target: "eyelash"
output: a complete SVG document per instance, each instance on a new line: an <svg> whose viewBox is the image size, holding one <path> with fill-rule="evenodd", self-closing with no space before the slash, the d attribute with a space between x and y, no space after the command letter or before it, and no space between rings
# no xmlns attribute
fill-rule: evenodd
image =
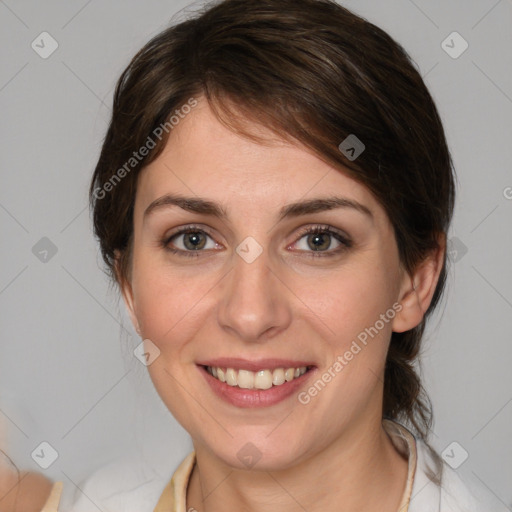
<svg viewBox="0 0 512 512"><path fill-rule="evenodd" d="M308 257L333 257L343 252L352 247L352 241L342 234L328 225L319 225L315 226L310 226L301 231L295 243L302 239L304 236L314 234L324 234L329 235L336 239L342 245L336 249L325 251L301 251L308 253ZM208 232L199 226L190 225L182 229L163 239L161 242L163 248L173 254L186 257L199 257L201 252L205 252L200 250L196 251L186 251L179 249L172 249L169 245L173 239L183 234L196 233L202 233L212 238Z"/></svg>

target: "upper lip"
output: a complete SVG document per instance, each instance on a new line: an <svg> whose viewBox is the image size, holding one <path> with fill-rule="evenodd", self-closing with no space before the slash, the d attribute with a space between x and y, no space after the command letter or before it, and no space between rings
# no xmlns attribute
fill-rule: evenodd
<svg viewBox="0 0 512 512"><path fill-rule="evenodd" d="M196 362L198 365L214 367L240 369L247 370L255 372L266 369L273 370L279 368L296 368L314 366L312 362L308 361L300 360L285 359L269 358L253 360L249 360L240 358L227 358L223 357Z"/></svg>

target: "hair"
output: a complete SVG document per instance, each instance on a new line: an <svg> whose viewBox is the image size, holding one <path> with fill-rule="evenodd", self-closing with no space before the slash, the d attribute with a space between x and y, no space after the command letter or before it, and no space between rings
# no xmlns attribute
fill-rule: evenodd
<svg viewBox="0 0 512 512"><path fill-rule="evenodd" d="M421 323L407 332L392 334L385 369L383 405L383 417L405 422L422 438L426 440L432 421L432 408L415 367L427 318L440 300L446 281L446 236L453 212L455 192L453 167L442 124L434 102L413 62L403 48L381 29L330 0L224 0L206 6L194 16L160 32L137 53L119 79L114 94L112 117L90 187L90 197L94 228L109 275L118 284L129 277L135 196L139 172L160 154L171 130L169 116L195 98L205 98L219 120L235 132L262 143L250 130L251 123L266 127L279 138L301 145L368 188L384 208L393 226L401 264L409 274L436 249L444 252L442 270L430 305ZM366 147L356 160L350 159L338 147L350 135L355 135ZM153 148L134 163L134 151L145 146Z"/></svg>

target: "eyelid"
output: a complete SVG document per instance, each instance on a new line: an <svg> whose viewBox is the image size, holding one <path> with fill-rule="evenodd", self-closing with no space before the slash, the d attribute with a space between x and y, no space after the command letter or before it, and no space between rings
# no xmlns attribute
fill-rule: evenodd
<svg viewBox="0 0 512 512"><path fill-rule="evenodd" d="M326 224L314 224L302 228L298 235L298 239L302 238L304 235L317 232L330 234L335 235L342 239L346 243L351 243L351 239L347 234L340 230L330 225Z"/></svg>
<svg viewBox="0 0 512 512"><path fill-rule="evenodd" d="M213 237L210 228L200 225L192 224L188 224L190 225L181 226L175 229L172 233L164 235L164 241L169 242L173 238L182 234L192 232L203 232L209 236L213 239Z"/></svg>

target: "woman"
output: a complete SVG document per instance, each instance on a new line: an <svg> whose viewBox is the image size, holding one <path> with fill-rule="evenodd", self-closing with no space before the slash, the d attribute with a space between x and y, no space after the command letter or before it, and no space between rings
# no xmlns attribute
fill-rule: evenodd
<svg viewBox="0 0 512 512"><path fill-rule="evenodd" d="M135 328L145 342L143 354L152 380L164 403L193 439L194 448L165 487L143 504L133 494L132 509L157 511L278 510L452 511L480 510L467 488L426 443L432 414L415 368L425 322L441 298L446 276L446 239L454 204L454 181L450 156L437 110L422 80L403 49L383 31L329 0L224 0L195 18L161 32L136 55L117 83L111 122L90 187L94 226L108 270L120 288Z"/></svg>

